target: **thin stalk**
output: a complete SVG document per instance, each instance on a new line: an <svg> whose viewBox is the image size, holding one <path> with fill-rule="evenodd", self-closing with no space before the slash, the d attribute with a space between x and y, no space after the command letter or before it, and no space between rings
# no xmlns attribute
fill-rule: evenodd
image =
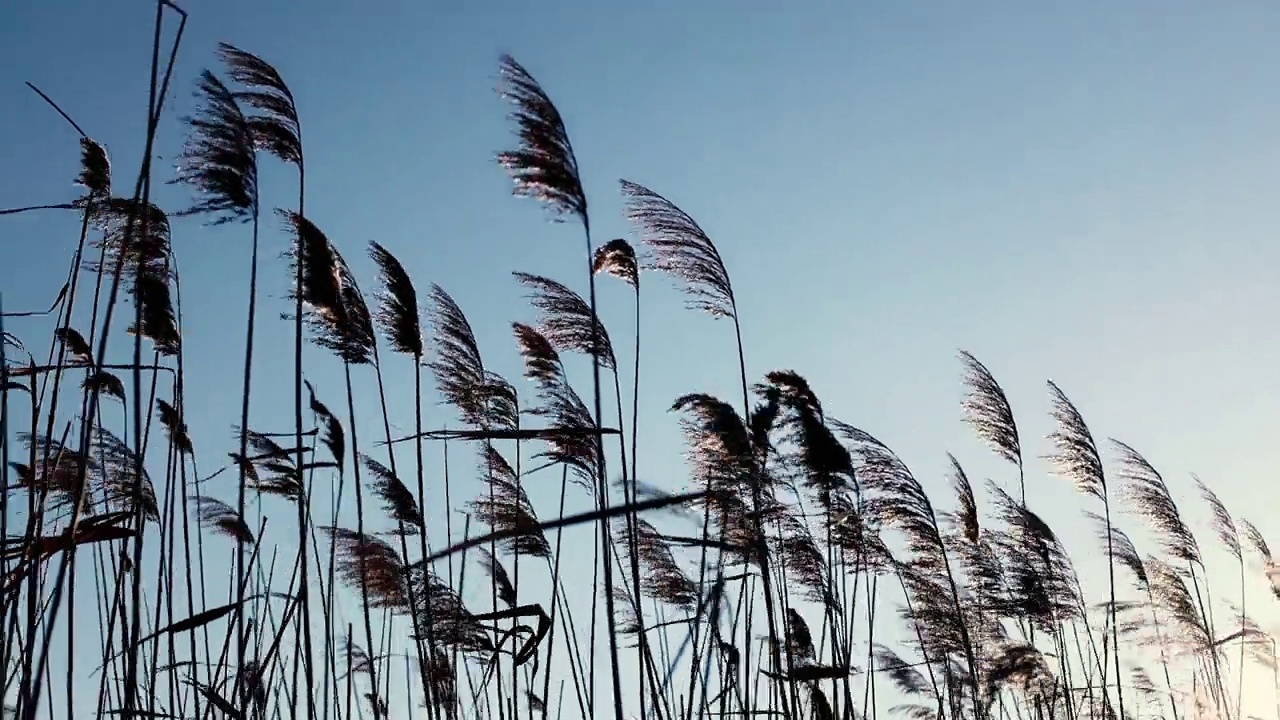
<svg viewBox="0 0 1280 720"><path fill-rule="evenodd" d="M414 645L417 655L420 679L423 686L423 692L427 696L431 714L434 715L434 706L430 703L431 689L427 674L427 656L423 644L424 636L428 641L427 647L435 646L429 629L425 630L419 626L415 588L412 583L407 583L407 592L414 637ZM387 446L389 468L393 476L399 477L392 440L385 388L379 354L375 343L373 357L385 438ZM410 565L404 520L398 520L397 525L402 561L406 569ZM425 528L419 528L419 534L425 539Z"/></svg>
<svg viewBox="0 0 1280 720"><path fill-rule="evenodd" d="M421 369L423 357L419 354L414 356L414 396L416 475L419 507L422 514L424 526L419 535L421 557L425 558L429 556L426 522L426 511L425 476L422 429L422 384ZM431 653L430 662L435 663L434 619L432 613L427 613L426 644L427 651ZM438 711L434 697L434 685L424 677L424 690L425 702L428 706L429 717L434 718Z"/></svg>
<svg viewBox="0 0 1280 720"><path fill-rule="evenodd" d="M354 396L351 379L350 363L344 361L344 368L349 419L349 427L352 441L353 477L357 506L357 533L364 538L364 508L358 445L358 435L354 407ZM367 646L372 657L377 651L373 638L364 555L360 555L360 591ZM375 707L380 706L375 668L370 664L370 683L372 699Z"/></svg>
<svg viewBox="0 0 1280 720"><path fill-rule="evenodd" d="M1113 552L1113 537L1109 498L1104 486L1103 494L1104 516L1106 526L1108 562L1108 578L1110 602L1109 606L1110 614L1116 687L1117 703L1120 720L1125 720L1125 711L1123 699L1122 680L1120 665L1120 648L1118 636L1117 605L1115 586L1115 560ZM1103 691L1106 695L1106 673L1105 668L1102 674L1104 687Z"/></svg>
<svg viewBox="0 0 1280 720"><path fill-rule="evenodd" d="M164 97L185 26L186 14L165 0L157 0L150 75L148 122L142 166L135 186L134 209L126 221L125 246L136 221L137 200L147 198L153 146ZM62 592L73 550L63 553L49 610L45 641L37 668L45 666L51 639L62 598ZM162 87L159 78L160 41L165 6L174 8L182 17L172 48ZM29 686L30 673L24 673L19 702L21 713L26 720L35 720L43 675L37 671L33 688ZM118 293L127 247L121 247L113 278L111 298L106 310L97 358L105 357L110 318ZM85 497L85 465L81 461L77 470L76 490L69 533L73 536L78 527ZM89 398L81 427L81 458L87 457L91 431L97 410L97 393L92 393ZM133 711L136 698L136 683L127 683L125 705L126 712ZM34 652L35 622L32 622L25 654L28 664ZM136 652L129 652L129 680L136 678ZM37 467L33 458L31 466Z"/></svg>
<svg viewBox="0 0 1280 720"><path fill-rule="evenodd" d="M303 468L305 463L303 449L303 373L304 341L302 292L303 274L303 263L298 261L295 273L294 334L294 401L296 482L302 493L298 501L298 532L301 557L299 591L302 609L298 618L303 638L304 678L308 708L308 717L315 717L314 664L314 653L311 628L310 591L307 553L305 549L308 541L308 519L310 515L311 496L304 481ZM304 217L306 177L304 159L300 152L298 159L298 216ZM297 130L301 144L301 130L300 125ZM327 692L324 711L327 717Z"/></svg>
<svg viewBox="0 0 1280 720"><path fill-rule="evenodd" d="M767 547L760 546L754 549L760 563L762 587L768 633L770 658L775 668L783 668L779 647L773 589ZM735 301L732 306L732 314L739 365L744 413L744 420L750 418L751 411L750 396L746 369L741 327ZM758 482L752 481L751 486L753 509L756 525L756 535L763 539L763 524L761 518L763 499ZM783 705L783 717L788 720L796 713L794 687L788 694L789 702Z"/></svg>
<svg viewBox="0 0 1280 720"><path fill-rule="evenodd" d="M584 213L583 222L586 245L586 259L589 284L589 298L592 320L592 353L594 416L595 423L597 504L601 511L608 509L608 488L602 427L602 397L599 359L601 340L598 330L600 323L597 307L594 266L594 253L589 224ZM599 522L600 554L603 563L604 587L607 627L615 720L624 720L621 693L622 688L619 668L617 635L613 620L615 616L613 568L609 551L610 539L608 519L602 515Z"/></svg>

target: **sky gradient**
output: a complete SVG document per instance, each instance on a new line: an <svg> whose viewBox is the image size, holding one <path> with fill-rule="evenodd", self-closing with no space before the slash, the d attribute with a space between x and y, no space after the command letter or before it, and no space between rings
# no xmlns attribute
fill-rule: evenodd
<svg viewBox="0 0 1280 720"><path fill-rule="evenodd" d="M231 0L186 3L190 16L157 145L158 179L167 179L183 138L176 117L190 110L195 78L223 40L263 56L282 72L299 101L308 164L308 215L347 254L367 291L376 280L364 247L374 239L399 256L420 288L439 282L468 313L491 367L515 379L520 371L508 323L533 319L511 270L552 276L586 293L580 230L552 223L534 202L510 197L511 184L492 156L514 142L495 85L498 54L508 51L538 78L564 114L584 176L597 240L633 236L620 211L619 177L649 186L692 214L721 249L738 294L750 375L788 367L806 376L832 415L871 432L897 450L929 488L944 492L945 452L955 452L976 479L1012 480L960 422L961 347L985 362L1009 392L1030 456L1048 452L1047 378L1060 384L1100 439L1115 436L1146 454L1185 503L1194 504L1193 471L1212 484L1232 511L1275 533L1278 406L1276 384L1280 181L1279 7L1266 2L886 3L651 2L340 3ZM63 202L75 196L76 135L22 83L34 82L112 152L118 186L131 185L141 155L153 6L148 2L18 1L0 10L0 206ZM234 445L248 260L247 229L174 220L174 247L183 276L188 381L210 390L188 398L188 416L206 475ZM685 391L738 397L731 326L687 311L666 278L647 273L643 285L641 478L666 488L684 485L679 428L665 407ZM79 220L46 214L0 218L0 287L6 310L46 307L63 279ZM291 325L274 319L286 306L285 237L270 218L264 221L263 323L254 417L264 426L291 427ZM1073 549L1096 551L1072 489L1034 464L1028 491ZM617 343L629 347L631 299L618 284L603 283L602 312ZM294 205L293 174L264 162L263 207ZM336 405L342 381L332 365L309 378ZM413 426L403 389L392 393L393 419L403 432ZM153 197L169 211L189 201L184 188L163 187ZM35 323L8 329L44 344ZM453 422L450 411L432 406L431 423Z"/></svg>

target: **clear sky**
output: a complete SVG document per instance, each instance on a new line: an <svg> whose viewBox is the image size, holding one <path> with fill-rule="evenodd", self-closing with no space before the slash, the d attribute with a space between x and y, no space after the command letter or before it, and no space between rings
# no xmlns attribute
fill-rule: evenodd
<svg viewBox="0 0 1280 720"><path fill-rule="evenodd" d="M721 248L739 295L750 374L791 367L809 378L831 414L870 431L899 451L928 486L940 489L948 449L981 477L1007 479L959 421L961 347L991 366L1010 394L1033 454L1047 452L1047 378L1059 382L1100 438L1115 436L1143 451L1191 506L1193 471L1213 485L1231 509L1274 532L1276 446L1276 327L1280 176L1280 8L1268 2L883 3L863 2L382 2L229 0L186 3L191 15L169 104L176 114L188 110L194 80L222 39L261 55L281 70L300 102L308 168L308 214L351 258L367 290L375 284L363 247L373 238L399 256L421 288L437 281L457 299L478 331L488 364L514 378L519 372L508 322L532 319L510 270L550 275L585 291L579 230L549 223L532 201L510 198L510 183L491 156L512 143L504 107L494 91L498 54L509 51L541 81L566 117L585 179L598 239L628 234L615 181L625 177L665 194L697 219ZM61 202L73 197L78 151L73 132L21 83L36 82L112 152L119 183L137 171L143 128L152 3L18 0L0 8L0 206ZM242 227L207 228L175 220L175 250L183 273L188 381L206 390L188 398L189 420L207 472L233 447L230 426L237 421L248 236ZM737 396L731 326L686 312L664 277L646 275L643 325L641 475L657 485L682 484L678 428L664 407L688 390ZM7 310L46 305L60 284L79 223L48 214L0 220L0 290ZM289 428L290 328L273 317L285 308L286 270L273 259L264 271L263 395L254 395L258 424ZM1070 489L1037 467L1028 483L1033 502L1080 550L1095 550ZM602 293L605 318L619 344L629 347L629 296L613 286ZM276 168L268 172L263 205L293 206L292 177ZM171 112L156 144L163 178L182 142ZM340 378L332 368L314 376L332 406L340 398ZM407 431L413 418L402 393L393 399L393 420ZM283 251L286 238L268 221L264 257ZM185 190L165 187L155 197L168 210L185 203ZM432 408L432 423L444 423L451 413Z"/></svg>

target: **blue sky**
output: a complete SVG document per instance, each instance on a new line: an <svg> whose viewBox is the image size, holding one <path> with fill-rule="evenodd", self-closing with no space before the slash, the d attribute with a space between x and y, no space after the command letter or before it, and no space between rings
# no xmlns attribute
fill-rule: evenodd
<svg viewBox="0 0 1280 720"><path fill-rule="evenodd" d="M517 375L509 321L532 319L509 272L544 273L585 290L578 228L552 224L531 201L516 199L492 155L512 143L503 105L494 92L498 53L510 52L540 79L567 119L585 178L598 240L628 234L615 181L625 177L665 194L697 219L721 248L739 295L750 374L791 367L808 377L832 414L874 433L900 452L928 486L942 489L945 451L954 451L978 478L1008 479L959 422L960 347L976 353L1007 387L1033 452L1047 452L1047 377L1061 384L1100 437L1116 436L1144 452L1190 505L1196 471L1236 510L1268 531L1279 497L1270 480L1280 457L1271 435L1280 418L1271 389L1280 359L1272 310L1280 305L1274 199L1280 192L1280 98L1275 89L1280 10L1267 3L861 3L669 2L635 3L355 3L238 1L188 4L191 15L157 148L162 177L182 143L175 116L189 109L194 78L221 39L262 55L281 70L300 102L308 166L308 214L352 260L367 290L375 279L361 253L372 238L399 256L421 287L440 282L469 314L493 369ZM0 13L0 206L71 199L78 153L72 131L21 84L36 82L111 151L121 185L140 161L152 5L64 1L9 3ZM187 400L204 473L233 445L229 428L237 419L248 239L245 229L175 221L175 250L184 273L188 376L210 391ZM681 392L702 391L737 396L731 326L689 313L663 277L645 276L641 476L663 486L682 484L678 428L664 408ZM46 305L60 284L78 225L74 219L43 215L2 219L0 283L6 309ZM266 266L258 422L288 427L289 326L274 320L288 284L283 264ZM1081 550L1094 549L1071 489L1036 466L1029 482L1032 498ZM631 334L629 296L613 286L603 291L604 315L620 344ZM264 179L264 205L293 205L292 177L273 165ZM320 365L313 376L332 406L342 390L335 367ZM267 221L263 257L283 251L285 238ZM183 206L186 191L163 187L155 196L167 210ZM410 429L412 407L393 391L393 421ZM451 416L433 407L436 425Z"/></svg>

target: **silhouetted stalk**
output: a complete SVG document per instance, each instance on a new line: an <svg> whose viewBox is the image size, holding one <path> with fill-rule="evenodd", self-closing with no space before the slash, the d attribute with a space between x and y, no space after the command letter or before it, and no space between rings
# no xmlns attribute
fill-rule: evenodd
<svg viewBox="0 0 1280 720"><path fill-rule="evenodd" d="M414 636L413 642L417 656L420 676L429 709L429 715L434 718L435 710L431 700L431 685L427 676L427 654L422 643L425 638L428 642L427 647L434 648L434 643L430 628L424 629L419 626L417 608L416 593L412 583L406 583L406 592L411 610L410 615ZM394 452L384 383L379 352L375 341L373 349L373 360L388 456L388 466L393 476L399 478ZM404 519L397 518L397 527L403 565L407 568L410 564ZM424 538L424 551L423 558L427 557L425 550L425 527L418 528L419 535ZM432 614L427 613L429 619Z"/></svg>
<svg viewBox="0 0 1280 720"><path fill-rule="evenodd" d="M1117 602L1115 586L1115 559L1113 547L1113 536L1109 498L1104 485L1103 492L1104 516L1106 527L1110 621L1112 637L1114 666L1115 671L1117 703L1120 720L1125 720L1125 712L1122 687L1123 683L1120 666L1120 648L1118 636ZM1104 669L1102 676L1105 690L1107 674Z"/></svg>
<svg viewBox="0 0 1280 720"><path fill-rule="evenodd" d="M772 583L767 547L763 546L764 531L761 516L764 508L759 479L752 479L751 484L751 491L756 530L761 546L756 550L761 568L762 590L764 597L770 656L774 667L782 668L777 630ZM741 327L737 311L736 301L731 300L733 311L731 317L734 327L736 348L738 357L744 413L743 418L748 420L751 415L749 384L746 369ZM789 687L788 700L783 707L783 717L787 720L798 713L794 687ZM788 644L787 649L789 667L791 663L790 658L790 649Z"/></svg>
<svg viewBox="0 0 1280 720"><path fill-rule="evenodd" d="M911 594L907 586L901 565L894 562L894 568L902 590L911 627L923 655L923 664L926 669L937 703L939 718L945 717L945 703L942 688L934 671L933 664L937 661L930 658L928 654L928 647L923 634L922 622L914 608L914 604L911 599Z"/></svg>
<svg viewBox="0 0 1280 720"><path fill-rule="evenodd" d="M325 600L321 602L327 607L325 635L326 655L325 677L321 683L327 685L330 678L337 682L336 653L333 642L333 623L336 617L335 595L336 585L336 549L331 543L327 571L327 588L325 588ZM332 496L331 511L331 526L338 527L345 487L345 466L339 466L338 471L339 476L337 492ZM335 690L335 714L339 712L342 703ZM312 542L318 545L312 529Z"/></svg>
<svg viewBox="0 0 1280 720"><path fill-rule="evenodd" d="M157 0L152 49L148 111L148 127L144 144L144 154L134 194L134 200L121 245L126 245L136 219L138 199L144 202L148 196L152 149L167 87L186 21L186 14L165 0ZM19 701L20 711L25 720L34 720L43 678L38 669L45 667L71 557L75 554L73 549L63 553L49 606L43 645L33 688L28 688L29 673L24 673ZM159 74L160 42L165 6L174 8L182 17L172 48L162 87ZM118 293L127 247L121 247L113 278L111 300L108 305L96 358L104 358L111 312ZM73 537L78 528L85 498L84 483L86 468L82 459L79 465L69 533ZM88 447L97 409L97 393L91 393L87 401L88 407L81 426L81 458L88 458ZM136 682L126 682L125 712L132 711L136 706ZM131 649L128 659L127 681L136 681L137 652ZM29 659L32 655L36 624L31 621L25 657ZM135 615L140 602L140 578L135 580ZM135 497L140 497L141 474L136 472ZM138 393L138 376L135 371L135 399ZM138 362L139 351L135 349L135 366ZM141 544L141 522L137 542ZM134 425L141 427L140 419ZM135 340L140 342L141 332ZM33 460L31 467L38 467Z"/></svg>
<svg viewBox="0 0 1280 720"><path fill-rule="evenodd" d="M422 408L422 387L421 368L423 359L421 353L413 355L414 369L414 398L416 474L419 507L422 514L424 525L419 535L421 557L425 558L429 556L426 521L425 467L424 466ZM424 694L429 718L435 718L438 711L434 701L434 684L426 681L424 676ZM429 653L435 653L434 626L433 614L428 612L426 627L426 647ZM449 507L446 503L446 517L450 512Z"/></svg>
<svg viewBox="0 0 1280 720"><path fill-rule="evenodd" d="M346 706L344 717L349 718L353 717L351 710L353 699L353 672L348 671L346 675ZM352 624L348 623L347 632L347 645L349 648L353 640Z"/></svg>
<svg viewBox="0 0 1280 720"><path fill-rule="evenodd" d="M353 463L353 478L357 507L357 531L361 538L365 538L363 495L359 457L358 433L354 408L354 396L351 379L350 363L344 361L344 367ZM376 656L378 647L374 644L368 593L368 587L365 557L363 553L359 556L360 572L360 591L366 642L371 657ZM372 663L369 670L372 701L375 708L379 706L379 699L376 669Z"/></svg>
<svg viewBox="0 0 1280 720"><path fill-rule="evenodd" d="M37 627L39 591L42 579L39 573L29 572L27 581L26 636L20 660L19 711L26 710L26 704L35 702L31 689L34 648ZM37 501L35 493L28 493L28 527L26 535L32 537L41 534L47 493L42 490ZM39 408L35 394L29 392L30 410L30 424L29 431L34 438L39 421ZM7 635L14 636L19 633L17 620L19 603L14 602L12 619L10 625L12 629ZM28 466L35 467L37 450L36 445L31 442L28 454ZM68 422L58 447L64 448L71 426Z"/></svg>
<svg viewBox="0 0 1280 720"><path fill-rule="evenodd" d="M1244 718L1242 703L1243 703L1243 678L1245 666L1245 657L1248 638L1241 636L1240 661L1237 673L1237 691L1236 716L1239 720ZM1246 608L1246 578L1244 556L1239 550L1237 541L1236 553L1240 570L1240 631L1244 632L1247 623Z"/></svg>
<svg viewBox="0 0 1280 720"><path fill-rule="evenodd" d="M303 469L305 464L303 449L303 374L304 341L302 288L303 284L303 262L297 262L294 281L299 291L294 293L294 400L296 481L302 495L298 500L298 539L301 557L299 590L302 609L298 618L302 633L304 670L309 717L315 717L314 669L314 654L311 628L310 589L308 559L305 549L308 542L308 521L312 497L304 481ZM297 159L298 175L298 216L305 217L305 189L306 181L304 157L300 152ZM299 146L301 142L300 125L298 131ZM324 702L327 707L328 692Z"/></svg>
<svg viewBox="0 0 1280 720"><path fill-rule="evenodd" d="M1169 699L1171 712L1173 720L1179 720L1178 706L1175 697L1174 686L1169 668L1166 646L1162 631L1156 604L1149 583L1146 588L1147 601L1152 617L1153 627L1156 634L1157 644L1159 648L1161 665L1166 683Z"/></svg>
<svg viewBox="0 0 1280 720"><path fill-rule="evenodd" d="M596 632L598 616L599 594L595 589L599 587L601 544L599 540L600 530L598 526L593 529L592 579L591 584L593 588L591 610L589 617L588 634L587 685L587 707L594 712L595 703ZM599 497L597 491L597 507L601 507Z"/></svg>
<svg viewBox="0 0 1280 720"><path fill-rule="evenodd" d="M543 693L544 703L549 693L551 674L551 667L558 625L555 621L558 609L563 601L561 595L560 568L563 534L563 528L556 528L556 542L552 558L548 559L548 566L551 577L552 593L550 617L551 627L547 640L547 668L544 673ZM589 696L585 698L578 677L580 673L581 661L574 663L573 649L577 646L576 631L572 631L575 637L566 652L570 664L580 711L583 717L588 717L590 713ZM568 485L568 467L562 465L562 475L558 516L563 518ZM568 618L572 624L572 616Z"/></svg>
<svg viewBox="0 0 1280 720"><path fill-rule="evenodd" d="M589 224L584 213L583 223L586 246L586 259L589 284L589 300L592 322L592 357L594 419L595 425L597 506L602 511L609 509L608 489L602 428L602 397L600 373L601 338L599 334L600 322L597 310L594 264L594 251ZM613 621L615 614L613 569L609 551L610 539L608 519L602 516L599 522L600 560L603 564L605 607L605 612L608 619L607 628L615 720L623 720L620 673L619 669L617 636Z"/></svg>
<svg viewBox="0 0 1280 720"><path fill-rule="evenodd" d="M256 209L252 221L252 238L248 306L243 374L239 440L239 457L249 458L248 447L249 419L253 353L255 330L258 267L259 251L259 218ZM237 462L238 472L237 495L237 512L241 518L245 518L247 480L245 462ZM237 548L236 563L236 578L248 577L250 570L245 564L245 550L242 546ZM238 580L236 602L242 605L245 601L246 583ZM245 667L244 642L237 642L237 667ZM242 636L244 631L244 612L239 612L236 618L236 631L238 636Z"/></svg>
<svg viewBox="0 0 1280 720"><path fill-rule="evenodd" d="M9 477L10 467L9 432L9 398L10 386L7 349L8 342L4 322L4 294L0 291L0 538L8 538L9 493L10 489ZM11 652L12 633L6 633L6 640L0 644L0 697L8 697L9 681L9 663ZM0 576L9 577L9 564L7 558L1 558L0 563ZM3 611L7 603L0 603L0 615L5 615Z"/></svg>
<svg viewBox="0 0 1280 720"><path fill-rule="evenodd" d="M1194 593L1202 620L1205 624L1209 639L1217 639L1212 617L1212 603L1211 598L1206 598L1209 591L1207 579L1202 593L1199 579L1195 567L1195 563L1188 562L1188 571L1192 580ZM1229 708L1223 708L1227 703L1225 689L1223 682L1221 668L1216 647L1208 648L1211 675L1209 679L1210 689L1213 694L1216 709L1229 715Z"/></svg>
<svg viewBox="0 0 1280 720"><path fill-rule="evenodd" d="M875 602L878 586L878 576L873 576L866 589L867 595L867 642L868 646L866 680L864 690L862 716L868 718L873 718L877 717L875 705L875 684L876 670L874 653L875 641Z"/></svg>

